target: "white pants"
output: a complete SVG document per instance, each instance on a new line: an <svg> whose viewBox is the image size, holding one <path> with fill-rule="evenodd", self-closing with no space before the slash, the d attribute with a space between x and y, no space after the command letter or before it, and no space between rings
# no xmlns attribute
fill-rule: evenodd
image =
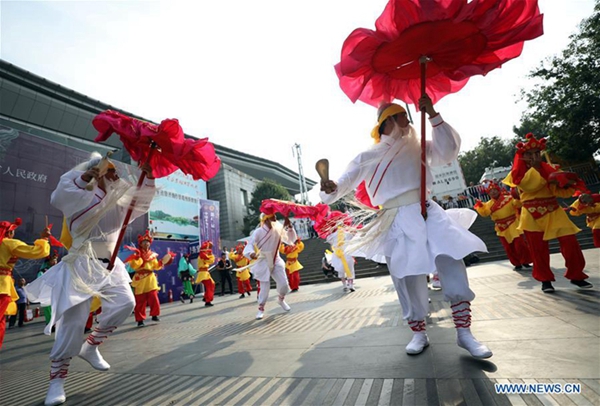
<svg viewBox="0 0 600 406"><path fill-rule="evenodd" d="M425 320L429 310L427 280L426 275L421 275L407 276L401 279L391 275L403 312L403 319L408 320ZM435 262L445 300L454 303L462 301L471 301L475 298L475 294L469 287L468 279L465 265L462 260L456 260L447 256L437 256ZM390 257L386 258L389 267Z"/></svg>
<svg viewBox="0 0 600 406"><path fill-rule="evenodd" d="M276 290L279 296L285 296L290 290L286 273L285 272L285 267L280 265L276 263L273 270L271 274L271 278L276 282ZM259 306L264 306L268 300L270 288L270 280L262 281L261 279L260 283L261 289L259 294L258 299ZM280 261L282 265L284 261Z"/></svg>
<svg viewBox="0 0 600 406"><path fill-rule="evenodd" d="M54 360L73 357L79 354L83 341L83 334L86 321L89 315L92 298L66 310L56 326L56 333L55 342L50 354L50 359ZM133 311L135 304L135 300L131 288L128 284L114 286L108 286L104 289L102 289L102 293L110 297L110 300L102 299L102 313L97 317L99 322L98 329L105 329L121 325Z"/></svg>

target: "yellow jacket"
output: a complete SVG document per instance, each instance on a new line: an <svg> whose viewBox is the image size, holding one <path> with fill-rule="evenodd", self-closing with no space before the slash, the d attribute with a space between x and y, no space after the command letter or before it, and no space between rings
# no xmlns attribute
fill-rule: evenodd
<svg viewBox="0 0 600 406"><path fill-rule="evenodd" d="M251 261L242 254L238 254L234 252L230 252L229 255L230 260L235 262L238 268L247 266ZM236 273L237 277L240 281L245 281L250 279L250 272L249 268Z"/></svg>
<svg viewBox="0 0 600 406"><path fill-rule="evenodd" d="M196 280L196 284L200 283L205 280L210 280L214 282L208 270L211 265L215 262L215 256L213 255L212 250L208 252L206 251L201 251L198 260L198 272Z"/></svg>
<svg viewBox="0 0 600 406"><path fill-rule="evenodd" d="M14 286L14 280L12 274L13 269L16 263L19 258L28 259L40 259L46 257L50 254L50 245L46 239L37 239L32 247L17 239L4 238L0 244L0 294L5 294L10 295L14 303L19 297ZM16 308L13 304L5 314L12 314Z"/></svg>
<svg viewBox="0 0 600 406"><path fill-rule="evenodd" d="M298 260L298 256L304 249L304 244L301 240L293 245L289 246L284 246L283 243L280 247L280 253L286 255L286 269L289 273L293 273L303 269L303 267Z"/></svg>
<svg viewBox="0 0 600 406"><path fill-rule="evenodd" d="M594 205L588 206L582 205L579 200L576 200L571 206L570 214L576 216L587 215L586 222L587 226L594 230L595 229L600 229L600 203L595 203Z"/></svg>
<svg viewBox="0 0 600 406"><path fill-rule="evenodd" d="M136 295L142 294L156 290L160 290L156 276L154 272L163 269L162 261L157 259L157 254L153 252L149 259L145 260L142 258L133 259L127 262L135 272L134 277L133 275L131 286L134 287Z"/></svg>
<svg viewBox="0 0 600 406"><path fill-rule="evenodd" d="M581 230L571 221L555 199L557 197L571 197L576 189L571 188L563 189L558 187L554 184L549 184L540 174L535 168L530 168L525 174L523 178L519 184L514 184L510 173L502 182L512 187L516 186L519 190L523 207L521 210L519 229L524 231L543 232L543 240L549 240L564 236L576 234Z"/></svg>
<svg viewBox="0 0 600 406"><path fill-rule="evenodd" d="M516 238L523 234L523 231L518 229L519 221L519 213L522 205L520 201L515 199L510 194L503 194L497 199L492 199L487 202L474 205L475 210L483 217L491 216L491 219L494 221L496 234L500 237L504 237L509 244Z"/></svg>

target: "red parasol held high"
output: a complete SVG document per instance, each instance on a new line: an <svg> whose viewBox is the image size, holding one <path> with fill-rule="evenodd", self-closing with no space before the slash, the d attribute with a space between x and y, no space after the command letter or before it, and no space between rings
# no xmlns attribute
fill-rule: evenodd
<svg viewBox="0 0 600 406"><path fill-rule="evenodd" d="M360 28L353 31L343 44L340 63L335 66L342 90L354 102L359 100L374 106L397 99L417 105L420 97L427 93L434 103L446 95L460 90L472 75L483 75L520 55L525 41L543 35L542 18L535 0L419 0L390 0L375 25L375 30ZM425 216L425 111L421 113L421 135L422 153L421 188L422 212Z"/></svg>
<svg viewBox="0 0 600 406"><path fill-rule="evenodd" d="M141 163L149 163L155 177L159 178L167 176L179 169L184 173L192 176L194 180L208 180L215 176L220 166L220 159L215 153L214 147L207 138L194 140L185 138L183 130L176 119L166 119L158 125L126 116L116 111L108 110L97 115L93 120L93 125L100 132L94 141L99 142L107 140L113 132L118 134L123 145L133 159ZM135 205L135 199L133 199L127 212L113 253L108 268L112 269L121 243ZM138 189L143 183L146 175L143 171L138 182Z"/></svg>

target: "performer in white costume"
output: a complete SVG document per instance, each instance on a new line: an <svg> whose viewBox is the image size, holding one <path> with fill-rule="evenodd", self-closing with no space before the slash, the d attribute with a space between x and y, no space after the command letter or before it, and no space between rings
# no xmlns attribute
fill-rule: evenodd
<svg viewBox="0 0 600 406"><path fill-rule="evenodd" d="M373 147L357 156L337 182L329 180L321 182L321 199L329 205L354 190L363 181L372 204L382 207L375 218L359 232L345 251L376 260L384 255L403 310L403 316L413 331L413 338L406 348L407 354L419 354L430 343L426 334L425 318L428 312L427 274L438 271L445 298L451 305L453 317L457 332L457 344L478 358L490 358L493 352L474 338L470 330L471 318L470 303L476 296L469 286L466 270L462 258L475 251L487 252L485 244L478 238L456 222L435 203L427 201L427 220L422 217L420 209L420 142L402 107L396 104L385 104L378 110L378 123L371 134L376 143ZM431 141L427 141L427 186L430 190L433 182L429 166L441 166L457 158L460 147L460 135L434 111L430 98L425 95L420 101L420 107L425 108L433 128Z"/></svg>
<svg viewBox="0 0 600 406"><path fill-rule="evenodd" d="M140 190L118 177L115 166L110 162L101 170L100 158L97 153L91 160L80 165L63 175L51 197L51 204L63 212L65 220L61 240L69 249L69 253L56 265L51 268L42 276L26 287L29 299L45 305L52 305L51 321L46 326L45 333L49 335L52 325L56 324L56 339L50 354L51 364L49 389L45 401L45 405L56 405L65 402L64 383L72 357L77 355L91 364L95 369L105 371L111 368L98 351L98 347L132 312L135 301L129 284L131 280L122 261L118 257L111 272L106 268L116 243L117 237L133 194L136 199L136 208L133 213L132 220L146 212L155 193L152 171L149 165L143 165L141 169L149 176ZM101 297L103 311L98 317L99 323L82 345L81 335L89 313L93 296Z"/></svg>
<svg viewBox="0 0 600 406"><path fill-rule="evenodd" d="M276 221L275 215L263 215L261 222L261 226L254 231L250 239L243 252L243 256L256 261L252 266L252 271L256 280L259 281L261 287L258 297L258 312L255 319L262 319L264 315L265 305L269 296L270 276L276 281L276 289L278 293L278 302L284 311L288 311L292 308L285 302L285 296L290 290L285 269L285 263L280 256L279 251L281 243L292 244L297 240L297 235L289 219L286 217L283 227L280 223Z"/></svg>

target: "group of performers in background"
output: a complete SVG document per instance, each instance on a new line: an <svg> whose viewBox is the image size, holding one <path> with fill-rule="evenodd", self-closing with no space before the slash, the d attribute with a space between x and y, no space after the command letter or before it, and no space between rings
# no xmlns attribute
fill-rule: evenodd
<svg viewBox="0 0 600 406"><path fill-rule="evenodd" d="M50 353L50 382L45 405L58 405L66 400L64 385L72 358L77 355L97 370L106 371L110 368L98 348L133 311L139 327L144 326L147 304L153 321L159 322L158 284L155 273L177 258L171 251L161 258L150 248L154 238L147 232L138 237L138 247L128 247L134 253L124 261L116 258L112 268L107 269L125 213L134 195L136 204L132 219L145 213L155 193L152 169L147 163L140 167L147 177L139 189L120 178L112 162L103 173L98 169L100 157L94 156L63 175L51 198L51 204L64 214L61 241L69 251L59 263L57 254L50 254L50 228L46 227L32 246L13 238L21 220L0 222L0 314L14 314L17 299L12 272L17 259L46 259L37 279L25 287L29 301L42 303L46 320L45 334L56 328L55 342ZM377 214L363 227L356 225L357 215L332 211L315 223L315 230L331 245L330 264L340 277L344 291L354 292L354 256L361 256L387 264L406 321L414 335L406 347L407 354L420 354L429 344L425 321L428 311L427 275L436 272L445 298L450 304L457 335L457 344L476 358L490 358L493 352L471 333L471 303L476 295L470 288L463 257L477 251L486 252L485 243L456 222L455 214L429 202L426 206L426 219L420 214L419 189L420 144L402 106L387 103L379 109L377 124L371 133L376 145L355 157L337 182L325 178L321 183L321 200L330 204L361 187L371 207L377 207ZM518 270L533 266L533 277L542 283L542 292L554 291L548 244L550 239L558 239L567 269L564 276L581 289L592 288L584 271L585 261L575 234L579 232L555 198L572 196L577 188L583 190L576 179L561 177L561 172L540 159L546 143L529 134L526 141L518 144L512 171L503 182L519 191L513 195L491 181L486 188L492 200L474 206L480 216L490 216L510 262ZM231 253L224 252L216 268L227 273L235 265L240 299L252 294L251 271L257 282L258 320L263 318L269 296L270 279L275 280L278 304L286 312L292 310L285 300L287 293L298 291L302 266L297 259L304 248L288 218L281 225L273 214L263 215L260 224L246 243L239 243ZM427 142L428 184L431 188L430 166L442 165L456 158L460 147L460 136L434 109L430 99L424 95L419 104L428 113L433 130L432 140ZM201 243L197 270L185 254L178 261L178 273L183 283L182 303L187 298L193 303L195 293L192 282L203 285L205 307L213 306L215 283L210 273L216 261L211 240ZM583 193L570 207L571 215L586 215L588 225L593 231L595 245L600 248L600 194ZM94 315L99 323L84 340L81 334ZM0 349L4 338L5 321L4 316L0 320ZM133 279L128 276L125 263L134 271Z"/></svg>

